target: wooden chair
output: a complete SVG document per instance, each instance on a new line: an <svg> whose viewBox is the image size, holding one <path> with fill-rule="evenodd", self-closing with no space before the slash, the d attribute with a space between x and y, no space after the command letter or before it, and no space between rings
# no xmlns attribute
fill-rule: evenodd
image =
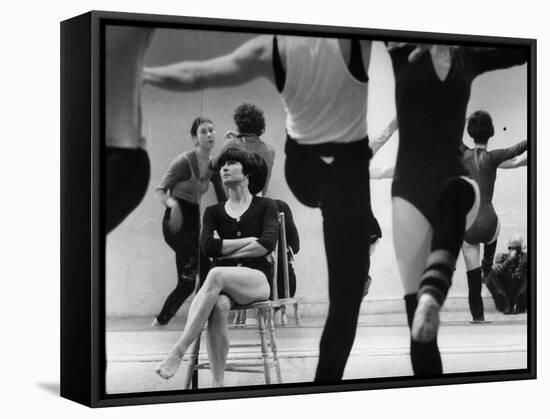
<svg viewBox="0 0 550 419"><path fill-rule="evenodd" d="M289 298L288 270L286 250L283 255L283 270L285 298L279 299L277 288L277 274L278 268L277 255L279 245L286 249L286 241L284 213L279 213L278 217L279 223L279 239L273 257L273 275L270 281L272 295L270 300L244 305L234 305L230 311L256 310L258 321L259 342L252 344L230 344L228 360L225 367L225 371L249 373L264 373L266 385L272 382L271 370L274 369L277 381L282 384L282 378L275 335L274 314L276 308L281 309L283 321L286 325L286 314L283 310L289 305L294 305L297 325L300 321L298 310L298 299ZM209 362L199 362L200 342L201 338L200 334L191 347L188 366L185 372L184 383L184 389L196 388L198 383L197 374L199 369L210 369ZM231 348L248 347L251 346L260 347L261 351L261 362L255 361L230 362Z"/></svg>

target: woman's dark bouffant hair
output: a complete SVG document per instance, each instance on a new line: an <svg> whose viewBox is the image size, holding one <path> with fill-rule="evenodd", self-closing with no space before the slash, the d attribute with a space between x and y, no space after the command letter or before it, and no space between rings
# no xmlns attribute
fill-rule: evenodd
<svg viewBox="0 0 550 419"><path fill-rule="evenodd" d="M205 123L209 123L213 124L212 120L210 118L204 117L200 116L202 117L196 117L191 126L190 133L192 137L197 137L198 130L199 126Z"/></svg>
<svg viewBox="0 0 550 419"><path fill-rule="evenodd" d="M494 135L494 128L492 120L490 115L487 111L480 110L473 113L468 119L467 132L473 139L476 144L487 144L488 140Z"/></svg>
<svg viewBox="0 0 550 419"><path fill-rule="evenodd" d="M258 154L235 148L229 148L220 155L218 162L220 168L224 166L227 161L236 161L242 164L243 170L243 174L248 177L249 182L248 187L251 194L255 195L264 189L267 178L267 165L263 159Z"/></svg>
<svg viewBox="0 0 550 419"><path fill-rule="evenodd" d="M255 105L248 103L244 103L237 107L234 113L233 118L238 131L241 134L251 134L261 136L265 130L265 120L263 111Z"/></svg>
<svg viewBox="0 0 550 419"><path fill-rule="evenodd" d="M249 190L251 194L255 195L263 190L265 186L267 180L268 172L268 168L266 163L264 159L259 155L255 153L250 153L252 159L254 163L254 176L249 177Z"/></svg>

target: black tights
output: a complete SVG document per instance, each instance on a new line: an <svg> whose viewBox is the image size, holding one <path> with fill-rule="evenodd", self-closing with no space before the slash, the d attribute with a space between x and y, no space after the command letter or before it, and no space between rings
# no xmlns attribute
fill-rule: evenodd
<svg viewBox="0 0 550 419"><path fill-rule="evenodd" d="M431 252L420 286L419 295L426 292L432 294L439 303L443 304L451 284L452 275L454 271L457 256L463 241L467 213L471 208L475 199L475 194L471 185L463 179L457 178L449 181L440 198L437 212L432 224L433 232L431 247Z"/></svg>
<svg viewBox="0 0 550 419"><path fill-rule="evenodd" d="M484 244L483 257L481 264L481 268L477 268L469 271L467 271L468 291L469 291L468 295L469 307L473 320L484 320L484 307L483 300L481 296L482 286L482 277L486 277L491 271L496 249L497 241L488 244Z"/></svg>
<svg viewBox="0 0 550 419"><path fill-rule="evenodd" d="M285 148L286 154L285 173L289 187L302 204L312 207L319 207L322 211L324 237L328 268L329 290L329 312L321 338L319 360L315 377L316 382L338 381L342 378L346 363L354 341L364 285L368 274L369 264L369 213L371 215L369 183L369 159L371 154L367 139L347 144L329 144L306 146L301 146L289 137ZM334 158L328 163L324 162L320 156Z"/></svg>
<svg viewBox="0 0 550 419"><path fill-rule="evenodd" d="M493 263L497 245L497 239L491 243L484 244L483 255L481 266L481 272L484 277L488 276L492 268Z"/></svg>
<svg viewBox="0 0 550 419"><path fill-rule="evenodd" d="M191 295L194 290L199 260L199 248L198 243L199 239L200 215L198 206L178 199L183 218L181 227L179 231L175 233L169 230L168 224L170 213L170 209L166 209L163 220L163 233L166 243L175 251L177 274L177 286L168 296L156 320L161 324L167 324L177 312L186 299Z"/></svg>
<svg viewBox="0 0 550 419"><path fill-rule="evenodd" d="M468 296L469 307L473 320L478 320L476 321L484 320L484 306L483 301L481 296L482 286L481 268L477 268L467 272L468 290L469 291Z"/></svg>

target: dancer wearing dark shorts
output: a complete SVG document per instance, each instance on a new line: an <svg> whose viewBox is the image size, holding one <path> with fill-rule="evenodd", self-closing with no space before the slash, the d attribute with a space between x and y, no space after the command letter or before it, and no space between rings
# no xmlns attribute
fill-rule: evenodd
<svg viewBox="0 0 550 419"><path fill-rule="evenodd" d="M405 291L406 310L411 333L411 358L414 374L419 375L436 375L442 373L442 365L437 340L439 313L449 290L457 256L462 243L465 229L471 225L477 213L479 193L476 183L470 179L462 157L461 147L467 106L473 80L481 73L524 63L527 57L524 50L500 48L496 49L443 46L420 46L390 43L389 48L396 82L395 97L400 138L394 180L392 185L394 242L399 271Z"/></svg>
<svg viewBox="0 0 550 419"><path fill-rule="evenodd" d="M463 152L465 164L472 177L479 185L481 198L479 213L471 227L465 232L464 241L462 248L466 266L469 295L469 306L473 321L484 321L484 312L483 301L481 297L482 279L488 275L492 267L500 228L500 224L492 203L497 171L501 164L525 152L527 148L527 141L523 141L509 148L487 151L488 140L494 135L494 129L491 117L486 111L476 111L468 119L467 132L474 139L475 149L470 149L463 145ZM480 244L484 245L483 259L480 266Z"/></svg>
<svg viewBox="0 0 550 419"><path fill-rule="evenodd" d="M154 30L149 28L108 25L105 30L105 120L105 143L106 147L104 180L105 188L105 229L106 235L120 224L132 210L136 208L143 198L147 189L150 175L150 161L144 148L145 142L141 135L141 96L142 74L144 56Z"/></svg>

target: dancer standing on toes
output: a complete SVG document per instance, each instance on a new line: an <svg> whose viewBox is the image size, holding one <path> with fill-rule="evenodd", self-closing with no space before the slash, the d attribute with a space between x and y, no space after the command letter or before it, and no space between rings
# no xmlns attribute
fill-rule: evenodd
<svg viewBox="0 0 550 419"><path fill-rule="evenodd" d="M150 43L154 29L141 27L107 25L105 31L105 144L106 148L105 169L105 230L107 234L117 227L142 200L147 190L150 174L150 162L145 147L145 140L141 135L142 124L141 101L142 74L145 53Z"/></svg>
<svg viewBox="0 0 550 419"><path fill-rule="evenodd" d="M441 359L437 342L440 309L446 297L465 230L475 219L479 198L479 191L475 182L469 179L462 157L461 148L466 112L472 82L479 74L524 63L527 57L524 50L456 47L441 45L432 46L389 43L388 48L391 57L396 83L395 97L400 138L392 190L394 243L398 266L405 292L406 311L411 334L411 361L415 375L436 375L442 373Z"/></svg>
<svg viewBox="0 0 550 419"><path fill-rule="evenodd" d="M208 273L205 281L192 302L183 334L164 361L156 368L156 372L165 379L172 377L178 368L185 353L191 344L199 335L207 320L207 350L213 378L213 386L224 386L224 370L229 346L227 331L228 314L232 303L247 304L268 299L270 295L270 288L268 280L272 268L267 256L275 247L278 235L277 208L275 202L269 199L255 196L264 186L267 171L257 167L257 160L252 158L250 153L235 149L229 149L220 156L221 175L224 186L228 188L229 198L226 202L208 207L204 213L203 226L200 242L205 255L214 259L213 265Z"/></svg>
<svg viewBox="0 0 550 419"><path fill-rule="evenodd" d="M157 188L157 193L160 201L166 208L163 219L162 228L165 241L174 250L176 258L177 285L167 298L160 312L153 321L152 327L164 326L171 320L183 303L193 293L199 262L200 205L201 197L208 189L210 180L213 184L219 202L225 201L225 193L222 186L219 174L212 171L210 154L215 144L216 137L213 123L209 118L197 117L192 123L190 134L195 147L179 155L171 164Z"/></svg>
<svg viewBox="0 0 550 419"><path fill-rule="evenodd" d="M367 114L368 72L372 42L358 39L340 39L266 35L257 37L247 42L229 54L204 61L182 62L162 67L144 69L144 78L147 83L171 90L188 91L203 88L241 85L261 76L273 84L281 96L286 113L286 127L287 131L285 173L289 187L302 204L321 209L328 270L329 311L320 342L319 360L315 377L316 382L338 381L342 378L345 366L354 341L362 295L369 269L369 255L371 219L369 172L369 160L371 156L367 134Z"/></svg>
<svg viewBox="0 0 550 419"><path fill-rule="evenodd" d="M463 146L465 164L473 179L478 183L481 194L481 201L478 215L473 224L465 233L462 249L467 271L467 277L469 294L468 299L471 314L474 322L484 321L484 309L481 295L482 279L488 276L492 266L500 230L500 224L492 202L497 169L506 161L512 159L525 152L527 148L527 141L522 141L509 148L487 151L487 145L494 132L493 122L489 113L480 110L473 113L468 119L467 132L473 138L475 145L474 150ZM484 244L484 252L482 261L480 266L480 244Z"/></svg>

